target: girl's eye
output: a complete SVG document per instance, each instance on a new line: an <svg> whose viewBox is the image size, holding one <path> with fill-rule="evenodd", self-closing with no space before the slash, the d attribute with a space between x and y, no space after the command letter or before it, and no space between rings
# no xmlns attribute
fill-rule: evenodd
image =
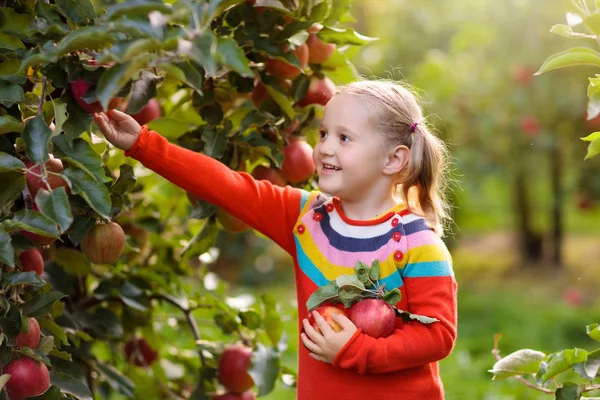
<svg viewBox="0 0 600 400"><path fill-rule="evenodd" d="M341 135L340 136L340 141L345 142L349 142L351 141L349 137L343 134Z"/></svg>
<svg viewBox="0 0 600 400"><path fill-rule="evenodd" d="M321 139L325 139L327 136L327 132L321 131L320 132L320 137Z"/></svg>

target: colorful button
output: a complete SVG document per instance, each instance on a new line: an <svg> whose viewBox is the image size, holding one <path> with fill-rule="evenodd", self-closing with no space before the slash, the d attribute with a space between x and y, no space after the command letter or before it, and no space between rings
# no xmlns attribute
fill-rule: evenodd
<svg viewBox="0 0 600 400"><path fill-rule="evenodd" d="M399 242L400 241L402 236L400 232L395 232L393 235L393 240L397 242Z"/></svg>
<svg viewBox="0 0 600 400"><path fill-rule="evenodd" d="M321 213L317 212L316 211L313 215L313 219L316 221L321 221L323 219L323 215Z"/></svg>
<svg viewBox="0 0 600 400"><path fill-rule="evenodd" d="M332 212L334 209L334 205L330 203L330 205L329 203L326 207L326 211L328 212Z"/></svg>
<svg viewBox="0 0 600 400"><path fill-rule="evenodd" d="M297 232L301 234L303 234L305 231L305 226L303 225L299 225L297 228Z"/></svg>
<svg viewBox="0 0 600 400"><path fill-rule="evenodd" d="M394 259L398 262L403 260L404 256L404 254L400 251L396 251L394 254Z"/></svg>
<svg viewBox="0 0 600 400"><path fill-rule="evenodd" d="M398 225L399 221L399 219L397 218L393 218L391 222L392 226L394 226L394 227Z"/></svg>

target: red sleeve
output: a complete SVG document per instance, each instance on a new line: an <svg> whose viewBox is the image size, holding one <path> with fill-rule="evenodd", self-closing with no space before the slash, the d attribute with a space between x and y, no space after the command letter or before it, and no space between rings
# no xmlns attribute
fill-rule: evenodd
<svg viewBox="0 0 600 400"><path fill-rule="evenodd" d="M282 188L267 181L257 181L249 174L232 170L217 160L170 143L155 131L151 131L144 125L136 142L125 154L136 159L171 182L196 196L222 208L273 240L289 253L294 253L293 227L300 212L301 191L289 186Z"/></svg>
<svg viewBox="0 0 600 400"><path fill-rule="evenodd" d="M457 286L453 275L450 256L443 242L431 230L431 244L411 247L409 234L408 261L402 274L410 313L436 318L440 321L428 325L415 321L397 324L398 328L389 337L377 339L357 331L335 358L334 366L354 370L359 373L384 373L412 368L443 359L451 353L455 342L457 330L457 309L456 294Z"/></svg>

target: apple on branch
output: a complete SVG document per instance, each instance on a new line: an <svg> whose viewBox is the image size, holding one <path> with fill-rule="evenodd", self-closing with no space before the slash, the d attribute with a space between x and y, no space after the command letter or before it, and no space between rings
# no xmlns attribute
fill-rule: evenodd
<svg viewBox="0 0 600 400"><path fill-rule="evenodd" d="M299 76L307 65L309 57L309 50L307 45L304 43L291 52L299 59L301 68L290 64L285 61L268 57L265 62L267 72L272 75L284 79L294 79ZM285 50L286 54L290 50Z"/></svg>
<svg viewBox="0 0 600 400"><path fill-rule="evenodd" d="M40 395L49 389L50 385L50 379L49 372L45 364L28 357L24 357L12 361L3 368L3 373L12 375L5 386L8 396L10 400L24 400L30 397Z"/></svg>
<svg viewBox="0 0 600 400"><path fill-rule="evenodd" d="M137 366L150 366L158 357L158 352L152 348L144 338L133 338L126 342L124 349L126 358L127 361Z"/></svg>
<svg viewBox="0 0 600 400"><path fill-rule="evenodd" d="M248 372L251 363L252 349L240 344L234 344L228 346L221 355L218 365L218 381L231 392L238 393L243 393L250 389L254 384L253 379Z"/></svg>
<svg viewBox="0 0 600 400"><path fill-rule="evenodd" d="M306 181L308 179L315 173L315 167L312 155L313 151L312 147L304 141L300 140L296 140L284 147L283 152L284 158L282 166L282 176L288 181L294 183Z"/></svg>
<svg viewBox="0 0 600 400"><path fill-rule="evenodd" d="M42 255L38 249L33 248L24 251L19 255L19 259L21 264L21 271L34 271L37 275L41 276L44 271L44 261Z"/></svg>
<svg viewBox="0 0 600 400"><path fill-rule="evenodd" d="M318 104L324 106L326 105L336 92L336 86L328 77L320 78L313 75L310 82L307 92L304 98L297 103L298 106L303 107L314 104Z"/></svg>
<svg viewBox="0 0 600 400"><path fill-rule="evenodd" d="M84 238L81 244L81 249L90 262L97 264L114 264L118 259L124 248L126 240L124 231L116 222L111 222L107 224L98 224L92 228Z"/></svg>
<svg viewBox="0 0 600 400"><path fill-rule="evenodd" d="M18 334L15 340L15 344L17 348L28 347L32 349L36 349L40 343L41 337L41 331L40 326L38 322L35 318L29 318L29 330L26 332L22 332Z"/></svg>

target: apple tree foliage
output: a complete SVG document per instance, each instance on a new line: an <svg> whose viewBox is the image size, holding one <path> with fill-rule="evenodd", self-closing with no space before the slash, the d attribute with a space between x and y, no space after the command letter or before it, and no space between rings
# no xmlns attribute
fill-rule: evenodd
<svg viewBox="0 0 600 400"><path fill-rule="evenodd" d="M256 166L282 167L282 148L293 134L312 140L323 107L305 102L311 79L328 77L338 85L357 79L357 73L348 58L371 39L343 25L351 21L349 0L254 0L167 1L133 0L96 6L89 0L7 0L0 9L0 364L4 366L21 357L29 357L49 367L52 386L39 399L136 397L206 399L223 390L215 377L219 356L227 345L239 341L253 349L251 373L259 396L269 393L284 374L295 375L281 366L280 357L286 342L276 301L266 293L259 304L243 309L228 305L224 288L211 289L204 286L207 268L201 257L213 247L220 228L215 206L201 201L189 204L184 192L144 169L103 140L88 111L118 106L135 115L153 98L159 101L163 114L148 124L176 144L212 156L234 169L253 170ZM93 226L111 221L120 225L126 235L125 249L114 265L90 263L80 245ZM323 25L315 32L322 41L336 46L335 52L322 63L303 65L292 50L304 45L316 23ZM29 317L38 319L43 334L36 349L15 347L15 338L29 330ZM304 69L290 82L266 72L265 61L270 58ZM34 247L43 255L45 271L40 275L24 266L22 253ZM167 327L185 339L187 350L162 340L159 327ZM135 343L145 362L126 363L125 342ZM267 101L252 103L251 94L262 83ZM2 375L0 385L10 385L9 375ZM50 168L57 159L63 167ZM296 185L311 186L311 179Z"/></svg>

